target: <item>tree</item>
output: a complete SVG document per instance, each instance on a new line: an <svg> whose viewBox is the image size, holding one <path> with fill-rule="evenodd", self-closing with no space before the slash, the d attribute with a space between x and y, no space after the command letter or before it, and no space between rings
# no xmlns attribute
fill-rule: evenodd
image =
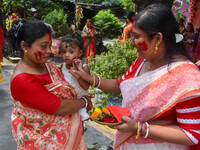
<svg viewBox="0 0 200 150"><path fill-rule="evenodd" d="M171 8L173 4L173 0L132 0L132 2L136 4L137 11L139 11L145 7L151 4L156 3L161 3L165 4Z"/></svg>
<svg viewBox="0 0 200 150"><path fill-rule="evenodd" d="M23 10L23 13L21 17L30 17L31 14L32 16L31 8L35 8L37 11L38 12L42 14L46 14L48 12L58 8L61 6L58 2L51 0L3 0L3 3L0 4L1 8L6 15L7 15L13 12L14 11L19 10Z"/></svg>

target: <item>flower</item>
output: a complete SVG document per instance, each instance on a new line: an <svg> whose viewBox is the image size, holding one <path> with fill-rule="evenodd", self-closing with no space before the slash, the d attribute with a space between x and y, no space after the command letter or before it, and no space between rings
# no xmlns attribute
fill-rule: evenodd
<svg viewBox="0 0 200 150"><path fill-rule="evenodd" d="M97 107L96 107L94 111L94 112L98 112L100 115L102 113L101 109Z"/></svg>
<svg viewBox="0 0 200 150"><path fill-rule="evenodd" d="M97 117L101 114L98 112L94 112L91 116L91 118Z"/></svg>
<svg viewBox="0 0 200 150"><path fill-rule="evenodd" d="M106 114L107 112L107 115L110 111L106 108L103 108L102 112Z"/></svg>

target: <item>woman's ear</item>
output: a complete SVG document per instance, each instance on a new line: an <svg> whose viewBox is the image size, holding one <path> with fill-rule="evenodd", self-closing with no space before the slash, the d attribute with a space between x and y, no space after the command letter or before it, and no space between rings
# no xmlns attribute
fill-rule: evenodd
<svg viewBox="0 0 200 150"><path fill-rule="evenodd" d="M161 32L158 32L156 36L156 45L160 45L161 44L163 40L163 36Z"/></svg>
<svg viewBox="0 0 200 150"><path fill-rule="evenodd" d="M21 47L23 51L27 50L28 46L26 42L25 41L21 41L20 44Z"/></svg>

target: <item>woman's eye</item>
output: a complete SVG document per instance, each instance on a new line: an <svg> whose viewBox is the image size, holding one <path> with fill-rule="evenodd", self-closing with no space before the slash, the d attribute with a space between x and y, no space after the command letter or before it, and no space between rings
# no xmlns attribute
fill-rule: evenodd
<svg viewBox="0 0 200 150"><path fill-rule="evenodd" d="M44 48L48 47L45 45L40 46L43 48Z"/></svg>

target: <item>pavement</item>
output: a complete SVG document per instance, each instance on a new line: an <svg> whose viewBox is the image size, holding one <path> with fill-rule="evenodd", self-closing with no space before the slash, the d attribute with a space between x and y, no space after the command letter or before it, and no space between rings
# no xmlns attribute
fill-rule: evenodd
<svg viewBox="0 0 200 150"><path fill-rule="evenodd" d="M16 65L16 63L12 63L6 59L4 58L2 64L1 62L3 73L3 83L0 83L0 150L16 150L17 148L17 144L12 134L11 125L11 120L10 118L12 110L13 105L11 100L10 97L10 79ZM85 130L84 134L86 146L87 146L88 150L112 150L112 144L115 134L116 131L106 126L101 125L96 123L89 120L90 121L85 121L86 130ZM61 63L59 58L55 58L56 62L57 66L60 62Z"/></svg>

